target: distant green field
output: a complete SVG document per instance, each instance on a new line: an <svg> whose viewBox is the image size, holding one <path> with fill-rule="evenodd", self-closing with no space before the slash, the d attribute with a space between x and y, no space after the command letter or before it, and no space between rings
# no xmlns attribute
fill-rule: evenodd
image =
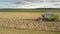
<svg viewBox="0 0 60 34"><path fill-rule="evenodd" d="M59 8L55 9L57 8L53 9L55 8L42 8L40 9L0 9L0 12L45 12L49 11L54 12L60 12L60 9Z"/></svg>

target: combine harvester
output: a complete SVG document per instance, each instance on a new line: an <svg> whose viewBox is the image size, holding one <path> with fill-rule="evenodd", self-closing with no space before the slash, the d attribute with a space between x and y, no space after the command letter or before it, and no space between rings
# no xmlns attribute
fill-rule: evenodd
<svg viewBox="0 0 60 34"><path fill-rule="evenodd" d="M59 21L59 16L60 15L49 12L47 12L41 15L43 17L35 19L38 21L42 20L40 21Z"/></svg>

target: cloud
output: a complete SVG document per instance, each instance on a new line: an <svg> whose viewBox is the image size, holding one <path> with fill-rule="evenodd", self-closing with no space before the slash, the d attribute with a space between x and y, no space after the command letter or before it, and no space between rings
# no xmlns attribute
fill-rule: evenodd
<svg viewBox="0 0 60 34"><path fill-rule="evenodd" d="M43 0L44 1L40 0L42 1L38 0L34 1L36 0L31 1L33 0L0 0L0 9L3 8L27 8L25 9L30 8L60 8L60 2L54 2ZM37 1L37 2L36 3L36 1Z"/></svg>

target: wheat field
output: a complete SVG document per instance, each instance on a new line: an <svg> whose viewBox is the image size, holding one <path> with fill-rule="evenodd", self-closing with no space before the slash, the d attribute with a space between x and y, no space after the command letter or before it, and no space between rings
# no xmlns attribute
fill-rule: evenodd
<svg viewBox="0 0 60 34"><path fill-rule="evenodd" d="M39 16L42 14L40 13L34 13L22 12L0 12L0 17L4 17L9 18L7 17L12 18L19 17L21 19L34 19L42 16Z"/></svg>
<svg viewBox="0 0 60 34"><path fill-rule="evenodd" d="M51 27L50 30L54 30L54 31L59 29L60 30L60 22L54 22L53 24L52 22L49 23L48 22L37 22L32 20L20 20L20 19L35 19L39 17L41 17L41 14L43 14L43 13L37 13L35 12L35 13L32 13L32 12L29 13L29 12L0 12L0 34L60 34L60 32L49 32L49 31L42 31L43 29L46 29L47 30L48 29L49 30L49 28L48 27ZM58 26L58 29L56 29L56 26ZM19 29L19 28L22 28L22 29ZM24 30L23 28L25 28ZM12 27L10 28L10 27ZM44 28L42 29L42 28ZM41 29L39 30L39 29ZM42 27L42 28L41 28ZM36 30L37 29L37 30ZM41 30L41 31L40 31Z"/></svg>

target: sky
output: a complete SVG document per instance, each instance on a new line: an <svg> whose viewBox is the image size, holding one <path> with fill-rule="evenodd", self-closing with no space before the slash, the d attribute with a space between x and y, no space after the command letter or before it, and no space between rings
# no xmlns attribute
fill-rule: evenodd
<svg viewBox="0 0 60 34"><path fill-rule="evenodd" d="M28 9L33 8L31 9L36 8L60 8L60 0L0 0L0 9L5 8L23 8Z"/></svg>

